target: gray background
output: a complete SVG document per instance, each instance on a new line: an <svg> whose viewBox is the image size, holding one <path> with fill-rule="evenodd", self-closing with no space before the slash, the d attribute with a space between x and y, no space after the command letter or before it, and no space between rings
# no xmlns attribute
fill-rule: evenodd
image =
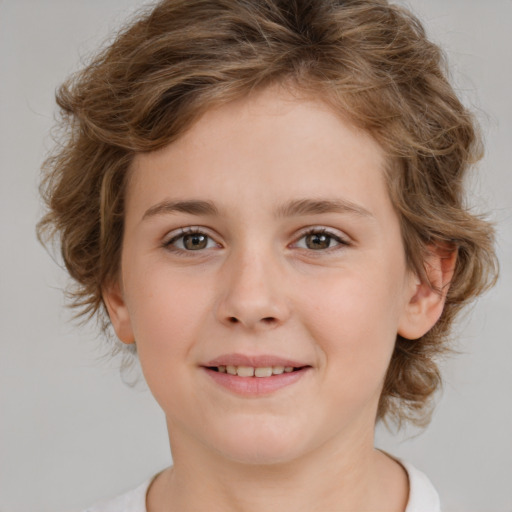
<svg viewBox="0 0 512 512"><path fill-rule="evenodd" d="M0 250L0 512L59 512L77 510L98 499L118 493L142 481L171 462L163 416L147 390L128 388L121 382L116 362L105 356L105 345L92 328L76 328L64 308L61 290L67 278L36 241L33 228L42 209L37 194L38 168L51 144L50 132L54 111L54 89L105 37L142 3L135 0L0 0ZM429 430L418 436L412 430L395 437L379 430L377 445L414 463L429 475L442 496L445 511L512 512L512 336L509 322L512 316L512 179L510 150L512 145L512 68L512 0L410 0L409 4L425 22L432 38L445 46L458 91L478 113L487 142L487 154L472 182L477 207L495 212L502 271L499 286L482 298L460 324L459 356L445 363L446 387Z"/></svg>

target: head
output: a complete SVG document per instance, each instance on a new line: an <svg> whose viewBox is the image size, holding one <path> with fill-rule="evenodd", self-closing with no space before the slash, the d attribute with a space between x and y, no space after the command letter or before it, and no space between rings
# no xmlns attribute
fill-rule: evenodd
<svg viewBox="0 0 512 512"><path fill-rule="evenodd" d="M464 176L481 152L473 118L457 98L446 77L440 49L428 40L420 23L408 12L383 0L332 0L310 1L251 0L243 1L166 0L128 26L90 65L63 85L57 95L68 139L46 163L43 190L49 209L39 226L40 234L58 235L65 265L78 286L73 291L73 305L84 317L100 316L105 328L110 324L104 301L105 289L119 281L125 228L127 192L137 157L154 154L182 140L206 114L277 87L300 99L320 101L328 110L377 144L383 159L382 173L391 204L398 219L405 265L419 281L441 297L443 306L433 326L419 336L404 331L397 334L379 401L376 419L410 420L419 424L427 422L430 400L442 382L435 359L447 349L450 329L459 310L491 284L496 272L492 229L487 222L469 212L464 201ZM434 256L451 265L449 284L435 280L429 266Z"/></svg>

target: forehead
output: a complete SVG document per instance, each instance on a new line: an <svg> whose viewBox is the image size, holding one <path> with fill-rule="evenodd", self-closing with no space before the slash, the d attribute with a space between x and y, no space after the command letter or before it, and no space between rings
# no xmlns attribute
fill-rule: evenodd
<svg viewBox="0 0 512 512"><path fill-rule="evenodd" d="M243 204L269 204L308 197L315 198L341 195L352 201L370 204L386 201L387 197L384 175L385 157L380 145L367 133L355 127L319 99L298 96L279 88L269 88L250 96L207 111L190 129L177 140L161 150L136 156L132 165L127 201L127 208L133 203L134 194L148 207L160 196L166 195L180 199L192 197L225 200L227 208L235 208Z"/></svg>

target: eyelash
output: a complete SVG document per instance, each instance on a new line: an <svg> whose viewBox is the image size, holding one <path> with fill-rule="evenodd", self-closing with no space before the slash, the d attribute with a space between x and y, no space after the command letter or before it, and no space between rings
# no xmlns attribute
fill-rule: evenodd
<svg viewBox="0 0 512 512"><path fill-rule="evenodd" d="M180 228L179 232L163 243L164 248L172 252L181 256L188 256L195 252L199 253L209 248L199 249L197 251L180 248L174 245L177 241L189 235L204 235L209 241L213 241L219 248L219 245L205 230L198 227L189 227L185 228ZM298 248L314 254L329 252L340 248L340 246L345 247L352 245L347 239L342 237L323 227L313 227L302 232L298 238L291 245L292 247L297 245L298 242L308 236L313 235L321 236L324 235L330 239L336 241L337 245L323 249Z"/></svg>
<svg viewBox="0 0 512 512"><path fill-rule="evenodd" d="M181 256L187 256L195 252L201 252L201 250L196 251L179 248L174 245L177 241L187 236L192 235L203 235L210 241L214 241L213 237L206 233L204 229L201 229L197 227L189 227L185 228L180 228L178 233L167 240L163 244L164 248L172 252Z"/></svg>
<svg viewBox="0 0 512 512"><path fill-rule="evenodd" d="M329 247L325 249L312 249L306 248L309 252L318 253L323 253L332 251L340 248L340 246L345 247L350 246L351 244L348 239L341 236L333 232L326 228L322 227L312 227L301 233L300 237L297 240L293 245L297 244L299 240L311 235L324 235L338 243L333 247Z"/></svg>

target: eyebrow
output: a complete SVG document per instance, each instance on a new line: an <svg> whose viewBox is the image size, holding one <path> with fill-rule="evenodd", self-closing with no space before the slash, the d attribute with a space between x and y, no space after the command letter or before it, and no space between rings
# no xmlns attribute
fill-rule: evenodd
<svg viewBox="0 0 512 512"><path fill-rule="evenodd" d="M218 210L212 201L196 200L181 200L175 201L169 200L165 200L149 208L143 215L143 220L154 216L178 212L183 213L192 214L190 215L218 216L219 214Z"/></svg>
<svg viewBox="0 0 512 512"><path fill-rule="evenodd" d="M350 201L342 199L317 199L297 199L289 202L279 207L276 211L277 217L283 217L329 213L348 213L363 217L373 217L373 214L368 210Z"/></svg>
<svg viewBox="0 0 512 512"><path fill-rule="evenodd" d="M276 217L287 217L328 213L346 213L364 217L373 217L373 214L368 210L350 201L341 199L297 199L286 203L276 208L275 213ZM154 216L168 214L177 212L200 216L219 216L219 211L212 201L200 200L165 200L149 208L143 215L143 220Z"/></svg>

